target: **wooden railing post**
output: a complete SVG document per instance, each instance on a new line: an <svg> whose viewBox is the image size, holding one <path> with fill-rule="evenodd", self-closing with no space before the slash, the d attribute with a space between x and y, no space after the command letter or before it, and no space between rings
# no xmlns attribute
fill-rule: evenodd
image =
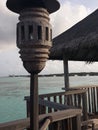
<svg viewBox="0 0 98 130"><path fill-rule="evenodd" d="M87 110L87 97L86 92L82 94L82 98L83 106L83 120L87 120L88 119Z"/></svg>
<svg viewBox="0 0 98 130"><path fill-rule="evenodd" d="M81 115L77 115L76 120L77 124L76 122L77 126L77 130L81 130Z"/></svg>

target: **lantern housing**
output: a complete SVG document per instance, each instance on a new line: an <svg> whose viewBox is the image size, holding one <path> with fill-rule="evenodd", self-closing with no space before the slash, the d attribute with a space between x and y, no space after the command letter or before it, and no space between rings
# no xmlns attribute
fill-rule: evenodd
<svg viewBox="0 0 98 130"><path fill-rule="evenodd" d="M57 0L8 0L7 3L7 7L14 12L20 14L19 18L19 22L17 25L17 46L20 50L19 52L25 68L29 73L39 73L44 67L49 54L49 50L52 45L52 28L49 22L50 21L49 14L54 12L59 9L59 5L60 6Z"/></svg>

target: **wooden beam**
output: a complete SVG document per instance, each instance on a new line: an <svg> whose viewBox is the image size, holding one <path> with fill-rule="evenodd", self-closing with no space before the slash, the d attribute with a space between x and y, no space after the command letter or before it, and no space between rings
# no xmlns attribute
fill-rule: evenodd
<svg viewBox="0 0 98 130"><path fill-rule="evenodd" d="M67 91L65 92L59 92L46 94L39 95L40 98L51 97L55 96L66 95L67 96L68 95L77 94L81 94L86 92L88 90L84 89L79 89L75 88L77 89ZM27 96L26 95L25 100L29 101L31 99L29 98L31 97Z"/></svg>
<svg viewBox="0 0 98 130"><path fill-rule="evenodd" d="M76 116L81 115L82 111L81 109L67 109L69 110L64 110L51 113L47 114L40 115L39 117L39 121L43 120L44 118L51 117L52 124L54 122L55 122L66 119L71 118Z"/></svg>

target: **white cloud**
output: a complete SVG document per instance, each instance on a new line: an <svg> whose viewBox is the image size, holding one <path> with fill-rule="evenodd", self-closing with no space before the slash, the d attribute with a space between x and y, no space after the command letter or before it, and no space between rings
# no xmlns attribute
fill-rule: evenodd
<svg viewBox="0 0 98 130"><path fill-rule="evenodd" d="M69 71L72 72L96 72L97 71L98 73L98 63L97 62L89 64L88 64L85 62L73 61L69 61Z"/></svg>
<svg viewBox="0 0 98 130"><path fill-rule="evenodd" d="M87 8L83 5L74 5L71 3L67 1L67 2L64 3L59 10L60 11L56 11L58 12L52 15L51 16L51 23L53 27L53 37L56 36L69 28L78 22L85 17L91 12L90 9Z"/></svg>
<svg viewBox="0 0 98 130"><path fill-rule="evenodd" d="M61 61L62 62L58 61L47 61L46 65L42 72L40 73L43 74L49 74L53 73L51 74L56 73L63 73L64 72L63 69L63 62Z"/></svg>
<svg viewBox="0 0 98 130"><path fill-rule="evenodd" d="M70 61L68 62L69 66L69 72L98 72L98 63L97 62L89 64L86 64L86 62L72 61ZM53 73L51 74L58 73L64 73L64 72L63 68L64 70L63 63L62 61L48 61L46 64L46 66L42 72L40 73L43 74L48 74L46 73L50 74Z"/></svg>

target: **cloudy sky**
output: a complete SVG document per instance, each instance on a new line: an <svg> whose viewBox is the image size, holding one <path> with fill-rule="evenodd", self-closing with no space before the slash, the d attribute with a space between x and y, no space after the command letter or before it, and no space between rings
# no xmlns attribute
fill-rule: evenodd
<svg viewBox="0 0 98 130"><path fill-rule="evenodd" d="M5 5L6 5L6 0L0 0L0 76L3 76L11 74L27 74L27 73L23 67L22 64L20 57L19 59L18 49L16 46L16 40L15 36L16 30L16 24L18 21L18 15L8 10ZM98 5L98 0L93 0L95 1L89 0L59 0L59 1L61 4L61 8L55 13L50 16L51 20L51 23L53 27L53 37L57 36L58 35L69 28L92 12L97 9ZM91 71L98 71L98 63L94 63L89 65L84 63L85 62L76 62L70 61L69 64L69 70L70 72ZM59 61L48 61L45 68L41 73L63 73L63 63Z"/></svg>

